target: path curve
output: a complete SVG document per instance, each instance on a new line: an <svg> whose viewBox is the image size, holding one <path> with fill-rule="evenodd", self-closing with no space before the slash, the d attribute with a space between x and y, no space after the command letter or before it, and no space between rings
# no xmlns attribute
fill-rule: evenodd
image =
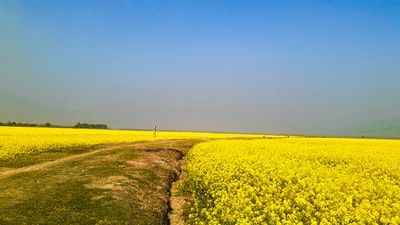
<svg viewBox="0 0 400 225"><path fill-rule="evenodd" d="M150 144L172 144L176 142L183 141L181 140L159 140L155 141L136 142L132 143L126 143L107 145L100 146L100 149L93 150L86 153L68 156L51 161L32 165L20 168L12 169L7 170L0 172L0 178L3 178L7 176L27 172L38 171L55 165L76 159L85 157L93 155L102 152L112 150L123 147L132 147L136 148L145 147Z"/></svg>

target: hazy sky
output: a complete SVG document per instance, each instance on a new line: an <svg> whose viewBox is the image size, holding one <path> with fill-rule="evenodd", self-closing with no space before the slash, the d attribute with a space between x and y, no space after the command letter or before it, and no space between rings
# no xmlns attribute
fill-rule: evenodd
<svg viewBox="0 0 400 225"><path fill-rule="evenodd" d="M105 123L114 128L151 128L155 121L160 129L228 131L240 132L317 133L322 129L332 129L351 126L400 115L400 2L386 0L366 1L277 1L245 0L241 1L203 0L160 1L64 0L0 0L0 90L18 98L24 98L52 109L85 113L87 122ZM61 120L48 122L61 124L66 122Z"/></svg>

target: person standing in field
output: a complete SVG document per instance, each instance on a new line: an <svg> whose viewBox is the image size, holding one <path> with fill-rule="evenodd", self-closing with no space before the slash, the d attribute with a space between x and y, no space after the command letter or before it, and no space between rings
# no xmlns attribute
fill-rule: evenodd
<svg viewBox="0 0 400 225"><path fill-rule="evenodd" d="M157 128L156 125L154 125L153 130L153 137L156 137Z"/></svg>

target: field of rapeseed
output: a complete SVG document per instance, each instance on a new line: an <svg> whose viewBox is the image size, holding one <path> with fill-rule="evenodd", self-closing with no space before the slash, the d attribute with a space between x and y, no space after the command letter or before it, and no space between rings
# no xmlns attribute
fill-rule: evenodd
<svg viewBox="0 0 400 225"><path fill-rule="evenodd" d="M188 156L188 186L194 194L195 199L191 207L189 217L191 224L342 224L400 224L400 141L394 140L380 140L325 138L287 138L283 139L235 140L220 140L198 144L190 152Z"/></svg>
<svg viewBox="0 0 400 225"><path fill-rule="evenodd" d="M14 158L22 155L35 154L42 152L57 151L66 148L70 148L90 146L99 144L122 143L142 141L148 141L164 139L177 139L200 138L221 138L244 137L256 137L256 135L234 134L211 133L189 132L165 132L163 131L157 132L157 138L154 138L151 131L107 130L80 129L62 128L37 128L15 127L0 127L0 160Z"/></svg>

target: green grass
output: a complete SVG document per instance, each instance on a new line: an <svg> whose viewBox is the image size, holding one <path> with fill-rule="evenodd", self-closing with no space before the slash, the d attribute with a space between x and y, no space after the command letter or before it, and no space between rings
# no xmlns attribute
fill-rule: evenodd
<svg viewBox="0 0 400 225"><path fill-rule="evenodd" d="M0 160L0 168L4 167L11 168L19 168L28 166L44 162L52 161L61 158L71 155L78 154L82 154L98 148L98 146L87 146L89 147L73 148L61 149L57 151L47 152L42 153L34 155L25 155L14 159L10 159Z"/></svg>
<svg viewBox="0 0 400 225"><path fill-rule="evenodd" d="M130 215L125 212L129 209L113 201L110 196L97 200L91 199L97 195L102 194L103 191L99 189L90 190L84 187L85 181L73 181L68 181L55 184L50 188L46 185L48 187L41 187L40 181L35 185L37 189L34 194L20 202L2 209L0 221L1 224L95 224L100 221L109 221L102 224L118 224L119 221L128 221Z"/></svg>
<svg viewBox="0 0 400 225"><path fill-rule="evenodd" d="M161 167L154 163L150 162L144 166L139 166L134 163L139 160L146 162L151 159L152 154L157 154L157 160L164 159L172 160L175 156L158 153L150 153L130 147L122 146L115 149L103 151L98 153L52 165L36 171L31 171L2 176L1 171L57 160L71 155L97 150L88 148L75 151L71 150L49 153L44 153L19 159L0 162L0 220L1 225L22 224L123 224L147 225L168 224L166 217L168 209L169 186L174 172L172 168ZM193 145L193 141L185 141L168 147L172 147L187 151ZM166 146L159 146L155 143L149 143L150 147L156 146L162 148Z"/></svg>

